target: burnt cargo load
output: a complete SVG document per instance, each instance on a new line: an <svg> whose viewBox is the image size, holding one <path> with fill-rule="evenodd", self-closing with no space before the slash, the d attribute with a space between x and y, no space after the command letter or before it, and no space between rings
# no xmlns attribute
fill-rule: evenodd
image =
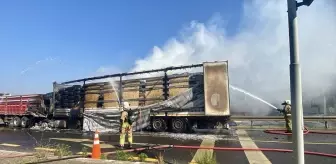
<svg viewBox="0 0 336 164"><path fill-rule="evenodd" d="M195 128L216 128L226 126L230 116L228 66L228 61L222 61L220 62L208 62L200 64L184 66L163 68L161 69L138 72L116 74L89 78L71 81L60 84L54 83L55 111L60 111L64 110L65 104L61 103L61 99L56 95L61 95L60 90L72 86L68 84L82 82L81 92L72 93L72 97L77 97L78 101L67 103L70 107L75 108L83 114L83 131L93 131L97 130L104 131L118 131L120 112L123 108L123 104L127 102L134 113L135 121L133 125L133 130L140 130L145 128L149 128L155 131L187 132ZM192 73L186 73L170 75L166 72L203 66L203 71ZM144 74L145 73L161 72L163 76L144 78L126 79L127 76ZM93 80L99 80L103 82L88 83ZM114 81L108 78L114 78Z"/></svg>
<svg viewBox="0 0 336 164"><path fill-rule="evenodd" d="M184 105L180 107L180 110L174 111L160 111L151 113L151 125L153 130L161 132L169 130L175 132L184 132L189 131L195 129L200 129L219 128L223 127L227 128L230 115L229 87L228 70L228 62L207 62L203 64L203 73L199 73L196 82L199 84L191 87L192 91L192 98ZM194 80L192 75L190 81ZM186 96L182 94L181 97ZM187 94L188 96L191 94Z"/></svg>
<svg viewBox="0 0 336 164"><path fill-rule="evenodd" d="M53 127L63 128L76 129L81 129L83 124L83 108L81 107L83 103L85 94L81 85L58 85L55 81L53 84L53 91L50 96L51 98L50 108L50 112L52 116Z"/></svg>
<svg viewBox="0 0 336 164"><path fill-rule="evenodd" d="M47 107L46 109L44 98L42 94L32 94L30 95L20 95L6 96L2 96L0 99L0 118L4 123L13 127L21 127L25 128L35 124L37 122L39 122L47 118L48 114Z"/></svg>

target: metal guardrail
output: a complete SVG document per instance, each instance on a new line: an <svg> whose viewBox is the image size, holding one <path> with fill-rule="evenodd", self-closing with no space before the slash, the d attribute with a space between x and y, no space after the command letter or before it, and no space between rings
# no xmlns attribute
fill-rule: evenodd
<svg viewBox="0 0 336 164"><path fill-rule="evenodd" d="M231 119L234 120L245 120L262 121L279 120L284 120L284 117L282 116L231 116ZM318 121L316 120L324 121L331 120L336 121L336 116L304 116L304 120L309 121Z"/></svg>

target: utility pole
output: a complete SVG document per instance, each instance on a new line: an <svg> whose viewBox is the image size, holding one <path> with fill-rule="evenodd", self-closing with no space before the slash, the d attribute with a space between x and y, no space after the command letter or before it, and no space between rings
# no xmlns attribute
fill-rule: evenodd
<svg viewBox="0 0 336 164"><path fill-rule="evenodd" d="M327 107L327 100L325 92L323 92L324 96L323 94L323 109L324 113L323 111L324 115L324 116L328 116L329 115ZM324 124L325 122L325 129L328 129L329 125L328 127L328 121L325 120Z"/></svg>
<svg viewBox="0 0 336 164"><path fill-rule="evenodd" d="M287 0L288 18L289 37L290 59L290 85L293 116L293 150L296 162L296 164L305 164L304 153L304 140L303 133L304 129L303 120L302 92L301 79L301 73L299 61L298 29L297 22L297 10L299 6L305 5L309 6L314 0L304 0L298 4L296 0Z"/></svg>
<svg viewBox="0 0 336 164"><path fill-rule="evenodd" d="M327 103L327 99L325 93L323 96L323 106L324 116L328 116Z"/></svg>

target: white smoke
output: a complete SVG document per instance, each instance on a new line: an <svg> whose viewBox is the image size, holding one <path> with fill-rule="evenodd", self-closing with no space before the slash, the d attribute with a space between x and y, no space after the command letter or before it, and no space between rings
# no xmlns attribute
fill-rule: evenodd
<svg viewBox="0 0 336 164"><path fill-rule="evenodd" d="M230 38L227 34L226 27L221 24L223 20L217 16L213 18L207 23L192 21L189 27L182 30L180 37L174 37L168 40L163 47L154 46L152 52L143 59L136 61L135 66L131 71L135 71L151 69L188 64L201 63L205 61L228 60L229 62L230 83L257 95L270 102L278 104L285 99L290 99L289 84L289 51L287 14L286 1L267 0L256 0L252 2L245 3L244 10L238 33ZM331 77L335 74L336 62L336 17L335 6L332 1L320 0L315 2L309 7L304 6L299 8L298 13L300 56L302 75L302 80L305 98L310 98L316 96L321 93L321 88L328 89L331 85ZM243 94L231 91L231 104L233 109L244 111L253 111L253 113L264 114L270 112L271 108L247 97Z"/></svg>

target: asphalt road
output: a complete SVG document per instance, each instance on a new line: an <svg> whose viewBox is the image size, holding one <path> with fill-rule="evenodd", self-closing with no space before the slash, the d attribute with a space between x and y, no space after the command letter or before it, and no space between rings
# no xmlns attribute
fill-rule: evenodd
<svg viewBox="0 0 336 164"><path fill-rule="evenodd" d="M134 136L135 147L141 147L147 144L165 144L196 146L216 147L237 148L267 148L292 149L291 140L291 136L283 136L267 134L260 130L244 130L234 130L221 134L216 135L192 134L171 134L163 133L159 134L147 133L135 133ZM33 151L39 144L44 143L41 145L64 144L69 145L72 152L75 153L82 151L82 147L89 147L89 152L93 142L93 134L83 134L79 132L72 131L64 132L46 131L42 132L30 130L16 130L4 128L0 128L0 149L4 150L23 151ZM190 162L198 158L202 151L214 154L218 163L237 163L241 164L254 162L259 163L292 163L293 153L272 152L228 151L222 151L216 150L212 152L211 150L189 149L179 149L175 148L161 151L164 157L165 161L182 164ZM316 134L307 134L305 137L305 151L315 151L329 153L335 153L336 147L336 135ZM100 134L102 152L108 152L116 150L115 145L117 145L120 136L116 134ZM306 155L306 164L325 163L336 163L336 158ZM159 150L147 150L145 153L154 159L158 154Z"/></svg>

